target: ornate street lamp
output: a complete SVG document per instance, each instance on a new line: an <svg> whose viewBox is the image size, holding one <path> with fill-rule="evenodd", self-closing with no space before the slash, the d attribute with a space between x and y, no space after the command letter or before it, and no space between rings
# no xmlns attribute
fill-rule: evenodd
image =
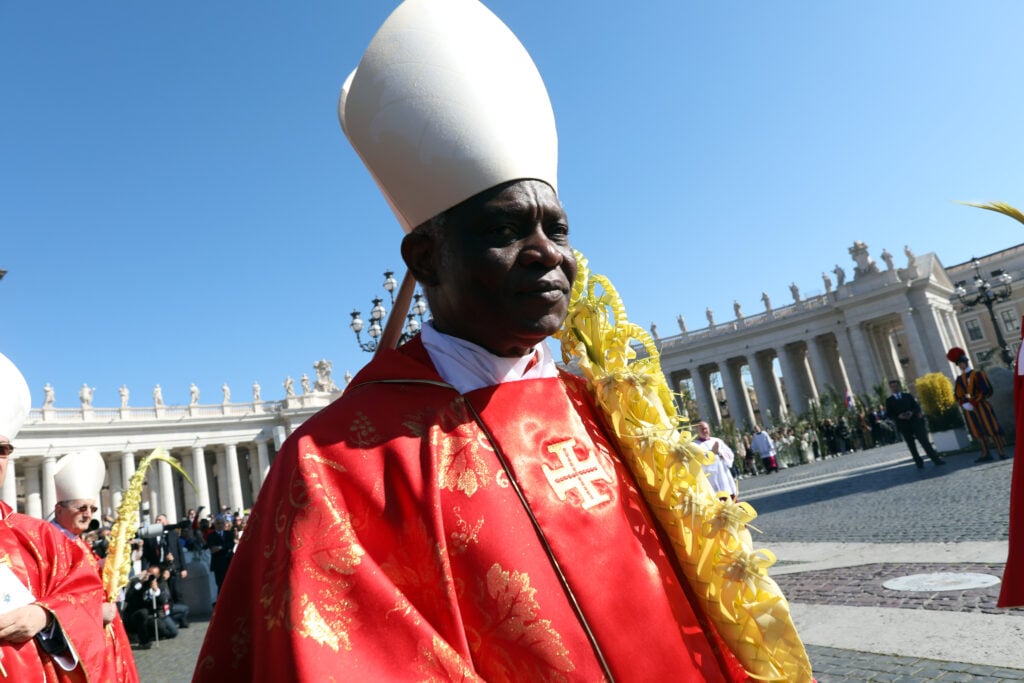
<svg viewBox="0 0 1024 683"><path fill-rule="evenodd" d="M373 353L377 350L380 338L383 333L387 312L380 297L375 297L372 301L369 327L366 331L370 338L366 343L360 338L365 326L360 311L354 309L351 315L352 319L349 326L356 336L358 346L364 351ZM414 295L410 310L406 316L407 320L398 342L399 346L408 341L418 333L422 325L423 319L427 311L427 306L424 296L417 291ZM395 290L399 287L392 271L385 271L384 275L385 279L382 286L387 291L392 308L395 303Z"/></svg>
<svg viewBox="0 0 1024 683"><path fill-rule="evenodd" d="M994 305L1009 298L1012 293L1012 277L1002 269L991 271L992 282L986 281L980 274L980 264L977 258L972 258L972 264L975 272L974 285L977 293L969 295L965 287L966 281L955 282L955 292L965 312L980 304L985 306L989 313L992 324L995 331L1003 362L1009 367L1013 367L1014 357L1002 333L1001 328L994 311Z"/></svg>

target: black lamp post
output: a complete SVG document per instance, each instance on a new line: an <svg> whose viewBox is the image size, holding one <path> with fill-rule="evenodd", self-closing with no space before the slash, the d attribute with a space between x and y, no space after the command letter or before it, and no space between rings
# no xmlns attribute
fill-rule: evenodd
<svg viewBox="0 0 1024 683"><path fill-rule="evenodd" d="M372 352L377 350L379 339L383 332L387 312L380 297L375 297L372 301L372 307L370 311L370 323L367 332L370 338L366 343L360 337L366 323L360 318L361 312L355 309L351 314L352 319L349 326L356 336L358 345L363 351ZM418 333L422 325L423 317L427 311L427 306L424 296L417 291L414 296L405 326L398 342L399 345L404 344ZM387 291L390 301L390 305L394 306L394 294L399 284L391 270L384 273L385 280L382 286Z"/></svg>
<svg viewBox="0 0 1024 683"><path fill-rule="evenodd" d="M1002 269L991 271L992 282L986 281L980 274L980 264L977 258L973 258L972 263L975 272L974 285L977 292L969 296L965 286L967 281L960 281L955 284L955 292L965 311L970 309L980 304L985 306L989 313L992 324L995 330L1003 362L1009 367L1013 367L1014 357L1002 333L1001 328L994 311L994 305L1009 298L1012 293L1012 277Z"/></svg>

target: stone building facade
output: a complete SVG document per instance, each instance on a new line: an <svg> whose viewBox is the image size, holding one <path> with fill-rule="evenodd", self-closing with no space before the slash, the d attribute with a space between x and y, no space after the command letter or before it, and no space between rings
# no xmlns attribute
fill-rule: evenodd
<svg viewBox="0 0 1024 683"><path fill-rule="evenodd" d="M180 462L194 484L194 489L165 462L158 462L147 471L143 500L148 505L152 518L163 512L172 521L183 517L188 508L204 507L206 511L219 511L224 504L232 511L250 508L283 441L304 421L342 394L333 384L317 383L298 395L290 395L280 401L261 401L257 389L252 402L232 404L229 391L224 391L224 402L213 405L168 406L155 399L152 407L123 406L119 408L92 407L90 394L80 408L58 408L44 400L44 407L33 410L18 435L17 448L8 465L7 476L0 495L17 510L38 517L50 517L56 502L53 476L58 458L69 452L84 449L99 450L107 464L107 476L99 503L104 515L111 514L121 501L122 494L142 458L161 446Z"/></svg>
<svg viewBox="0 0 1024 683"><path fill-rule="evenodd" d="M854 264L850 279L838 264L833 271L837 282L823 272L824 292L802 299L796 284L790 286L793 302L775 309L766 294L761 295L766 310L746 317L736 305L734 320L718 324L708 310L709 326L689 332L680 318L680 335L658 338L662 367L672 387L684 391L696 401L700 418L720 424L725 406L738 426L749 429L755 422L770 426L774 420L804 413L828 390L841 396L868 394L894 376L908 383L929 372L940 372L955 378L956 371L944 354L953 345L967 349L978 368L1000 363L1000 354L991 352L995 345L994 328L985 308L964 311L955 292L955 283L965 279L972 288L973 262L945 269L934 252L917 256L906 246L900 268L891 254L883 251L881 267L873 260L866 244L856 241L849 251ZM1024 244L978 259L984 278L993 270L1003 270L1017 281L1024 272ZM1006 327L1006 338L1014 351L1019 345L1022 298L1019 292L996 306L997 323Z"/></svg>

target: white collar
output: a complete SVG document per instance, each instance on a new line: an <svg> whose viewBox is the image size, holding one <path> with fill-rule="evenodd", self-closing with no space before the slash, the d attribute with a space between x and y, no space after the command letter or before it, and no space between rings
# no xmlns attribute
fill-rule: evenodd
<svg viewBox="0 0 1024 683"><path fill-rule="evenodd" d="M460 392L464 394L477 389L507 382L558 376L558 369L544 340L533 347L532 352L520 357L503 357L494 355L482 347L462 339L438 332L429 321L423 327L420 334L425 348L441 378Z"/></svg>

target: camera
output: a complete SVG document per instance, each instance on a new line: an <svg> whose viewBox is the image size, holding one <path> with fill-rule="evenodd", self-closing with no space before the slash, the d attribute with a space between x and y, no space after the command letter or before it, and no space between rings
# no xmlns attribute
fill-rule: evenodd
<svg viewBox="0 0 1024 683"><path fill-rule="evenodd" d="M180 522L166 525L157 523L143 523L139 525L137 532L137 537L145 539L156 538L160 536L165 530L182 529L190 527L191 523L186 520Z"/></svg>

